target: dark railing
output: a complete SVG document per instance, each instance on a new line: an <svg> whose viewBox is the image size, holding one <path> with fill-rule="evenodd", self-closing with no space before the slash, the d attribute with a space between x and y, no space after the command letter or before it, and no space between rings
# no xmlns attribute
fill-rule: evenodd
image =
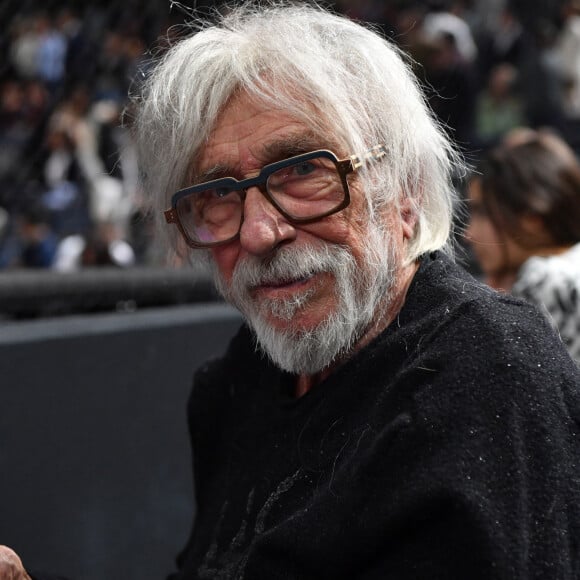
<svg viewBox="0 0 580 580"><path fill-rule="evenodd" d="M149 307L203 302L219 300L208 273L187 268L179 269L139 268L126 269L108 268L89 268L73 273L63 273L32 270L11 270L0 273L0 316L7 318L34 318L68 314L139 309Z"/></svg>

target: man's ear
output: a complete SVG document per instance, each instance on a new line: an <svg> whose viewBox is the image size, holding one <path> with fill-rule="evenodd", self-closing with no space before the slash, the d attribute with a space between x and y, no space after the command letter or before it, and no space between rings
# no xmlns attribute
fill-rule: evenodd
<svg viewBox="0 0 580 580"><path fill-rule="evenodd" d="M402 222L403 236L407 241L413 238L418 219L417 212L415 205L409 196L406 196L401 200L399 209Z"/></svg>

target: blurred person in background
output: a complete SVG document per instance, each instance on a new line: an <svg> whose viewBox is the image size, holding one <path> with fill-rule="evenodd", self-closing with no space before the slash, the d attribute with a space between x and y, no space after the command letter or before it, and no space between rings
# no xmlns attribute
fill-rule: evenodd
<svg viewBox="0 0 580 580"><path fill-rule="evenodd" d="M522 57L516 65L518 70L518 83L519 93L524 105L524 114L528 126L534 128L549 127L561 134L569 133L564 110L564 87L560 70L559 59L556 50L556 43L558 31L554 23L547 20L537 21L536 29L529 31Z"/></svg>
<svg viewBox="0 0 580 580"><path fill-rule="evenodd" d="M554 134L546 131L518 130L508 134L505 142L489 152L482 161L479 170L471 180L468 191L470 219L466 234L485 277L485 281L492 287L525 299L539 306L557 330L574 359L580 363L580 164L575 154L563 140Z"/></svg>
<svg viewBox="0 0 580 580"><path fill-rule="evenodd" d="M524 107L521 97L517 90L517 69L508 63L501 63L493 68L490 72L486 88L478 96L476 107L476 132L478 145L485 148L497 143L509 131L525 124Z"/></svg>
<svg viewBox="0 0 580 580"><path fill-rule="evenodd" d="M18 76L24 80L34 79L38 78L38 53L43 29L46 19L41 13L33 13L25 16L19 16L13 21L10 32L11 38L8 53L9 62Z"/></svg>
<svg viewBox="0 0 580 580"><path fill-rule="evenodd" d="M427 4L428 10L423 19L421 25L423 37L427 43L433 42L443 37L448 36L453 37L453 42L460 60L466 63L474 63L477 57L478 51L473 35L472 31L469 25L460 14L453 12L452 2L445 0L430 0Z"/></svg>
<svg viewBox="0 0 580 580"><path fill-rule="evenodd" d="M21 267L34 268L51 268L54 262L58 245L58 239L50 225L49 215L45 208L39 204L35 206L28 206L24 212L17 218L17 226L20 234L19 237L21 248L19 258L16 264Z"/></svg>
<svg viewBox="0 0 580 580"><path fill-rule="evenodd" d="M567 116L571 119L580 121L580 0L567 0L562 4L563 23L556 44L558 63L565 89L564 105Z"/></svg>
<svg viewBox="0 0 580 580"><path fill-rule="evenodd" d="M426 14L422 22L421 33L423 48L425 80L429 89L429 104L439 119L447 128L450 136L463 150L468 151L473 147L475 140L475 128L478 79L475 59L477 51L467 23L457 16L446 12L434 11Z"/></svg>
<svg viewBox="0 0 580 580"><path fill-rule="evenodd" d="M66 61L68 46L67 38L56 23L50 18L41 18L41 27L39 38L37 57L37 76L52 93L60 89L64 81Z"/></svg>
<svg viewBox="0 0 580 580"><path fill-rule="evenodd" d="M517 14L507 1L494 13L490 11L489 18L493 13L493 18L486 23L478 32L479 66L484 76L488 75L492 68L502 63L508 63L515 67L519 67L526 58L528 49L524 28ZM487 2L478 4L484 9L488 9Z"/></svg>
<svg viewBox="0 0 580 580"><path fill-rule="evenodd" d="M580 156L580 0L566 0L562 6L563 23L555 40L553 51L556 69L560 76L563 115L562 132L565 136L567 141Z"/></svg>

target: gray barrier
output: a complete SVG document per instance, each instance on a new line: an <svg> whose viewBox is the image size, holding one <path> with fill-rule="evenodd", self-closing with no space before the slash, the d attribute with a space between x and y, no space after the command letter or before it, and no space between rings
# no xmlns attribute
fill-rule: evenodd
<svg viewBox="0 0 580 580"><path fill-rule="evenodd" d="M0 317L17 319L121 310L218 300L210 275L199 266L178 269L141 267L124 269L116 268L86 268L79 271L63 273L53 271L29 269L0 271Z"/></svg>
<svg viewBox="0 0 580 580"><path fill-rule="evenodd" d="M185 409L193 370L207 359L221 352L240 323L239 314L220 302L121 313L114 313L0 324L0 542L14 547L29 567L66 575L75 580L162 580L173 568L173 558L186 540L194 511L191 480L191 463Z"/></svg>

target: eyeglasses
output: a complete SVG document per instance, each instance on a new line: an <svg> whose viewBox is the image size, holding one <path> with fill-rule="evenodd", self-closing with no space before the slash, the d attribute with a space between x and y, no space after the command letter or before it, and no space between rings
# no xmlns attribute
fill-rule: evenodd
<svg viewBox="0 0 580 580"><path fill-rule="evenodd" d="M178 191L171 197L171 208L164 212L166 223L176 224L187 244L193 248L206 248L228 243L238 237L244 217L244 202L248 188L256 187L286 220L295 225L312 223L340 211L350 204L350 195L347 175L356 171L367 161L379 161L386 155L386 146L378 145L366 152L362 158L354 155L340 161L335 154L327 150L319 150L296 156L264 166L256 177L240 180L230 177L222 178L202 183Z"/></svg>

